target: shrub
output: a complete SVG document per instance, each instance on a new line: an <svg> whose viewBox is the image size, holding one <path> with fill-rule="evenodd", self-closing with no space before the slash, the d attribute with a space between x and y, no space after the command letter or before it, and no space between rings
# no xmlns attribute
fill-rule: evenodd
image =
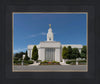
<svg viewBox="0 0 100 84"><path fill-rule="evenodd" d="M51 62L54 64L61 64L59 62L55 61Z"/></svg>
<svg viewBox="0 0 100 84"><path fill-rule="evenodd" d="M46 61L41 62L44 63L48 63L48 61L44 60Z"/></svg>
<svg viewBox="0 0 100 84"><path fill-rule="evenodd" d="M47 64L49 62L47 61L43 61L39 64L41 65L42 64Z"/></svg>
<svg viewBox="0 0 100 84"><path fill-rule="evenodd" d="M33 64L33 61L28 61L24 60L24 63L27 64Z"/></svg>
<svg viewBox="0 0 100 84"><path fill-rule="evenodd" d="M15 60L14 59L14 63L17 64L21 64L21 61Z"/></svg>
<svg viewBox="0 0 100 84"><path fill-rule="evenodd" d="M70 64L72 62L70 61L66 61L66 64Z"/></svg>
<svg viewBox="0 0 100 84"><path fill-rule="evenodd" d="M74 60L72 61L66 61L66 64L69 64L77 62Z"/></svg>
<svg viewBox="0 0 100 84"><path fill-rule="evenodd" d="M19 58L18 57L14 57L14 60L18 60Z"/></svg>
<svg viewBox="0 0 100 84"><path fill-rule="evenodd" d="M73 61L66 61L66 64L72 64L72 65L76 64L76 60L71 60ZM86 60L79 60L78 62L79 64L86 63Z"/></svg>
<svg viewBox="0 0 100 84"><path fill-rule="evenodd" d="M38 62L43 62L40 60L38 60Z"/></svg>
<svg viewBox="0 0 100 84"><path fill-rule="evenodd" d="M33 61L28 61L28 64L33 64Z"/></svg>
<svg viewBox="0 0 100 84"><path fill-rule="evenodd" d="M41 65L51 65L55 64L53 65L58 64L56 65L61 64L59 62L55 61L50 62L46 61L44 61L39 64Z"/></svg>
<svg viewBox="0 0 100 84"><path fill-rule="evenodd" d="M78 62L80 63L81 62L86 62L86 60L79 60Z"/></svg>
<svg viewBox="0 0 100 84"><path fill-rule="evenodd" d="M52 61L52 63L56 63L56 61Z"/></svg>

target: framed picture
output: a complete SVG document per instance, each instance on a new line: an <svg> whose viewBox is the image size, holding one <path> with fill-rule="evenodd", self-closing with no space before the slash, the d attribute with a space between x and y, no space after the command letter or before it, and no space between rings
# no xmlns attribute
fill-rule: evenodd
<svg viewBox="0 0 100 84"><path fill-rule="evenodd" d="M88 50L87 40L88 22L88 12L13 12L12 14L13 22L12 20L13 27L12 25L13 35L13 45L12 66L12 71L15 72L87 72L88 70L88 54L87 56ZM49 27L47 32L46 33L47 28L46 28L45 24L48 24ZM62 42L56 41L54 40L58 40L57 39L61 41ZM48 23L52 23L53 24L52 28L51 25L51 24ZM54 32L53 33L53 28L56 31ZM31 45L28 44L30 43ZM29 27L30 25L30 29Z"/></svg>
<svg viewBox="0 0 100 84"><path fill-rule="evenodd" d="M41 2L33 1L28 1L23 2L19 1L11 1L7 2L3 2L1 6L1 25L2 23L1 32L1 50L2 52L0 61L1 69L0 67L0 72L1 76L0 76L2 84L7 84L7 83L11 84L16 83L22 84L23 83L27 84L28 83L59 83L57 84L64 83L73 84L75 83L80 84L80 82L83 84L98 84L100 83L99 78L100 77L99 70L100 70L99 65L99 41L99 17L98 19L99 14L98 9L99 11L99 3L98 5L96 1L82 1L84 2L78 1L79 2L71 1L56 1L58 2L50 1Z"/></svg>

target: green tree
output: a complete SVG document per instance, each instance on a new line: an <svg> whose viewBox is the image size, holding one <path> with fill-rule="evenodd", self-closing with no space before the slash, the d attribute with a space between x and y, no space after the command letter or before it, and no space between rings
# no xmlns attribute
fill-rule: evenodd
<svg viewBox="0 0 100 84"><path fill-rule="evenodd" d="M68 49L64 46L62 50L62 55L63 59L67 59Z"/></svg>
<svg viewBox="0 0 100 84"><path fill-rule="evenodd" d="M38 50L36 46L36 44L33 48L32 53L32 60L35 60L35 62L38 58Z"/></svg>
<svg viewBox="0 0 100 84"><path fill-rule="evenodd" d="M72 50L71 46L68 46L68 52L67 57L68 59L72 59Z"/></svg>
<svg viewBox="0 0 100 84"><path fill-rule="evenodd" d="M18 60L18 57L14 57L14 60Z"/></svg>
<svg viewBox="0 0 100 84"><path fill-rule="evenodd" d="M72 55L72 59L75 59L80 57L80 54L78 48L73 48Z"/></svg>
<svg viewBox="0 0 100 84"><path fill-rule="evenodd" d="M28 60L27 61L30 59L27 54L27 51L26 51L24 60Z"/></svg>
<svg viewBox="0 0 100 84"><path fill-rule="evenodd" d="M86 58L86 52L87 54L86 50L86 46L83 46L81 50L81 58Z"/></svg>
<svg viewBox="0 0 100 84"><path fill-rule="evenodd" d="M18 52L20 53L16 53L14 56L14 60L20 60L18 59L22 60L23 53L24 54L26 53L22 52Z"/></svg>
<svg viewBox="0 0 100 84"><path fill-rule="evenodd" d="M14 56L14 60L18 60L19 58L18 54L19 55L17 52Z"/></svg>

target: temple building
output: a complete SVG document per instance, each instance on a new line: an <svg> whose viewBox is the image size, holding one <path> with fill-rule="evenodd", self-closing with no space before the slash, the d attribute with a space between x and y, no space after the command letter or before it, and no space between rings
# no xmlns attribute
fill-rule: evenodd
<svg viewBox="0 0 100 84"><path fill-rule="evenodd" d="M65 44L67 45L64 44L64 45L57 41L54 41L54 35L52 31L51 24L49 24L49 27L47 35L47 41L41 41L40 44L36 45L38 49L38 56L39 54L38 60L45 61L45 60L50 61L56 61L61 62L62 60L62 49L65 45L66 47L71 46L73 48L78 48L80 53L81 52L81 48L84 46L79 44L75 45L72 44L70 45ZM31 59L32 57L32 50L34 46L35 45L28 45L28 55Z"/></svg>

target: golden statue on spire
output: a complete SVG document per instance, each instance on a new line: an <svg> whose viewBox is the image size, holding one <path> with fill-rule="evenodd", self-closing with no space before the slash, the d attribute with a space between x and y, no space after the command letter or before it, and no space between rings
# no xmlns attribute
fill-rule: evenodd
<svg viewBox="0 0 100 84"><path fill-rule="evenodd" d="M49 28L51 28L51 24L49 24Z"/></svg>

